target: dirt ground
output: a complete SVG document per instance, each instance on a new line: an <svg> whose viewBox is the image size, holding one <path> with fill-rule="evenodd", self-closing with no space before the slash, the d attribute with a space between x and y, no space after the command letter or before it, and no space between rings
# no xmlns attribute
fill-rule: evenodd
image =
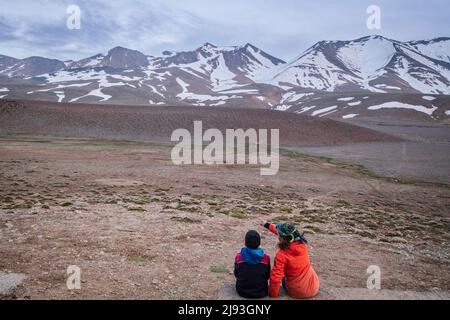
<svg viewBox="0 0 450 320"><path fill-rule="evenodd" d="M408 142L402 142L351 144L335 146L292 148L292 150L297 150L312 155L329 157L345 162L358 163L383 176L398 177L405 180L430 181L450 184L450 144L445 144L417 142Z"/></svg>
<svg viewBox="0 0 450 320"><path fill-rule="evenodd" d="M416 180L450 183L450 127L448 123L442 122L429 122L405 120L384 117L376 119L357 119L352 123L397 137L404 141L396 142L354 143L331 146L319 146L292 148L292 150L297 150L312 155L329 157L342 161L360 164L381 175L395 177L411 181Z"/></svg>
<svg viewBox="0 0 450 320"><path fill-rule="evenodd" d="M238 128L245 129L278 129L280 145L289 146L309 146L375 142L390 142L401 141L401 139L388 134L359 126L324 118L306 116L287 112L244 108L226 108L185 106L179 107L170 106L158 107L77 104L73 103L57 103L37 101L9 101L0 99L0 135L15 134L22 134L87 139L98 139L122 141L161 142L170 142L173 131L179 128L184 128L193 133L193 121L202 121L202 127L204 131L211 128L219 129L224 135L227 129Z"/></svg>
<svg viewBox="0 0 450 320"><path fill-rule="evenodd" d="M20 299L83 299L90 298L139 299L214 299L220 286L235 281L232 274L234 257L242 245L245 232L249 229L257 229L263 234L262 245L273 259L276 249L276 238L260 228L259 222L294 222L303 231L310 244L311 259L324 287L366 287L368 265L378 265L381 269L381 286L386 289L427 291L433 289L450 290L450 189L448 185L407 183L376 177L363 167L284 151L280 161L280 172L275 176L260 176L258 166L175 166L170 162L170 147L155 144L48 138L29 138L12 136L0 138L0 271L22 273L27 277L12 297ZM67 268L70 264L81 267L81 290L67 290Z"/></svg>

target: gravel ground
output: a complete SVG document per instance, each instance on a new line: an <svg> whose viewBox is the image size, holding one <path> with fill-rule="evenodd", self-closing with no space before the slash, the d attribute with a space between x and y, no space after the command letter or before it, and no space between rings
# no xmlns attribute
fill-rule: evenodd
<svg viewBox="0 0 450 320"><path fill-rule="evenodd" d="M342 161L351 162L366 166L377 174L384 176L397 177L409 180L413 180L445 183L450 184L450 144L446 144L415 142L399 142L397 143L378 143L356 144L335 146L294 148L293 149L313 155L330 157Z"/></svg>
<svg viewBox="0 0 450 320"><path fill-rule="evenodd" d="M259 176L259 168L252 166L174 166L169 159L170 149L166 146L120 142L11 137L0 140L0 272L25 274L26 278L8 298L29 299L193 299L216 298L220 286L233 282L232 268L235 254L242 245L247 229L258 229L262 234L262 245L273 259L276 249L276 239L258 226L262 221L293 222L302 230L309 241L312 262L320 277L323 288L362 288L366 286L368 265L378 265L382 270L382 289L397 290L428 291L434 288L446 291L450 289L449 224L450 190L438 185L422 185L395 182L368 176L361 168L289 152L282 153L280 173L275 176ZM67 290L67 268L70 264L81 267L81 290Z"/></svg>

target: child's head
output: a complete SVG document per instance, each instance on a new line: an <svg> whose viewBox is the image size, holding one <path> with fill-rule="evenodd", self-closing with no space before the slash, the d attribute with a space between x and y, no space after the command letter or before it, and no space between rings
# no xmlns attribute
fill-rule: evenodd
<svg viewBox="0 0 450 320"><path fill-rule="evenodd" d="M257 249L260 245L260 240L261 242L260 236L258 232L254 230L251 230L247 232L245 238L245 246L250 249Z"/></svg>
<svg viewBox="0 0 450 320"><path fill-rule="evenodd" d="M276 227L279 237L279 244L278 244L281 249L286 249L289 245L291 243L295 241L299 241L304 244L308 243L307 242L306 240L300 233L293 224L289 223L285 223L283 224L277 224Z"/></svg>

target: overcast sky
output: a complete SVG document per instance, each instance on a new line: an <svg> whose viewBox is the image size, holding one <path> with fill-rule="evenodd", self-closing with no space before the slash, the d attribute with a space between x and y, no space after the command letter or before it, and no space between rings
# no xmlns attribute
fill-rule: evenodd
<svg viewBox="0 0 450 320"><path fill-rule="evenodd" d="M313 0L228 0L224 1L206 0L128 0L124 1L90 0L11 0L2 2L0 14L0 54L22 58L33 55L62 59L78 59L104 52L118 45L138 50L151 55L159 55L164 50L191 50L208 41L218 46L239 45L249 42L271 54L285 60L290 60L319 40L349 40L371 34L378 34L401 41L428 39L443 36L450 36L450 13L448 0ZM368 30L366 23L368 16L365 9L374 3L381 8L381 30ZM81 30L71 30L67 28L67 7L72 4L79 5L81 12Z"/></svg>

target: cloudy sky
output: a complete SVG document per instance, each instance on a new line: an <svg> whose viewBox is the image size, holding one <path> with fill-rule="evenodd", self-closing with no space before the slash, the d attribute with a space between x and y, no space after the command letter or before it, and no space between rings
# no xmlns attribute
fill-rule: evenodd
<svg viewBox="0 0 450 320"><path fill-rule="evenodd" d="M229 0L225 1L205 0L128 0L124 1L92 0L14 0L3 3L0 13L0 54L22 58L33 55L37 55L61 59L78 59L102 52L118 45L142 51L147 54L158 55L164 50L191 50L206 42L224 46L245 44L249 42L282 59L289 60L320 40L348 40L371 34L377 34L403 41L425 39L450 35L450 17L447 0L311 0ZM377 4L381 10L381 30L368 30L366 23L368 17L367 6ZM69 16L67 9L69 5L78 5L81 11L81 28L77 30L68 30L66 23Z"/></svg>

